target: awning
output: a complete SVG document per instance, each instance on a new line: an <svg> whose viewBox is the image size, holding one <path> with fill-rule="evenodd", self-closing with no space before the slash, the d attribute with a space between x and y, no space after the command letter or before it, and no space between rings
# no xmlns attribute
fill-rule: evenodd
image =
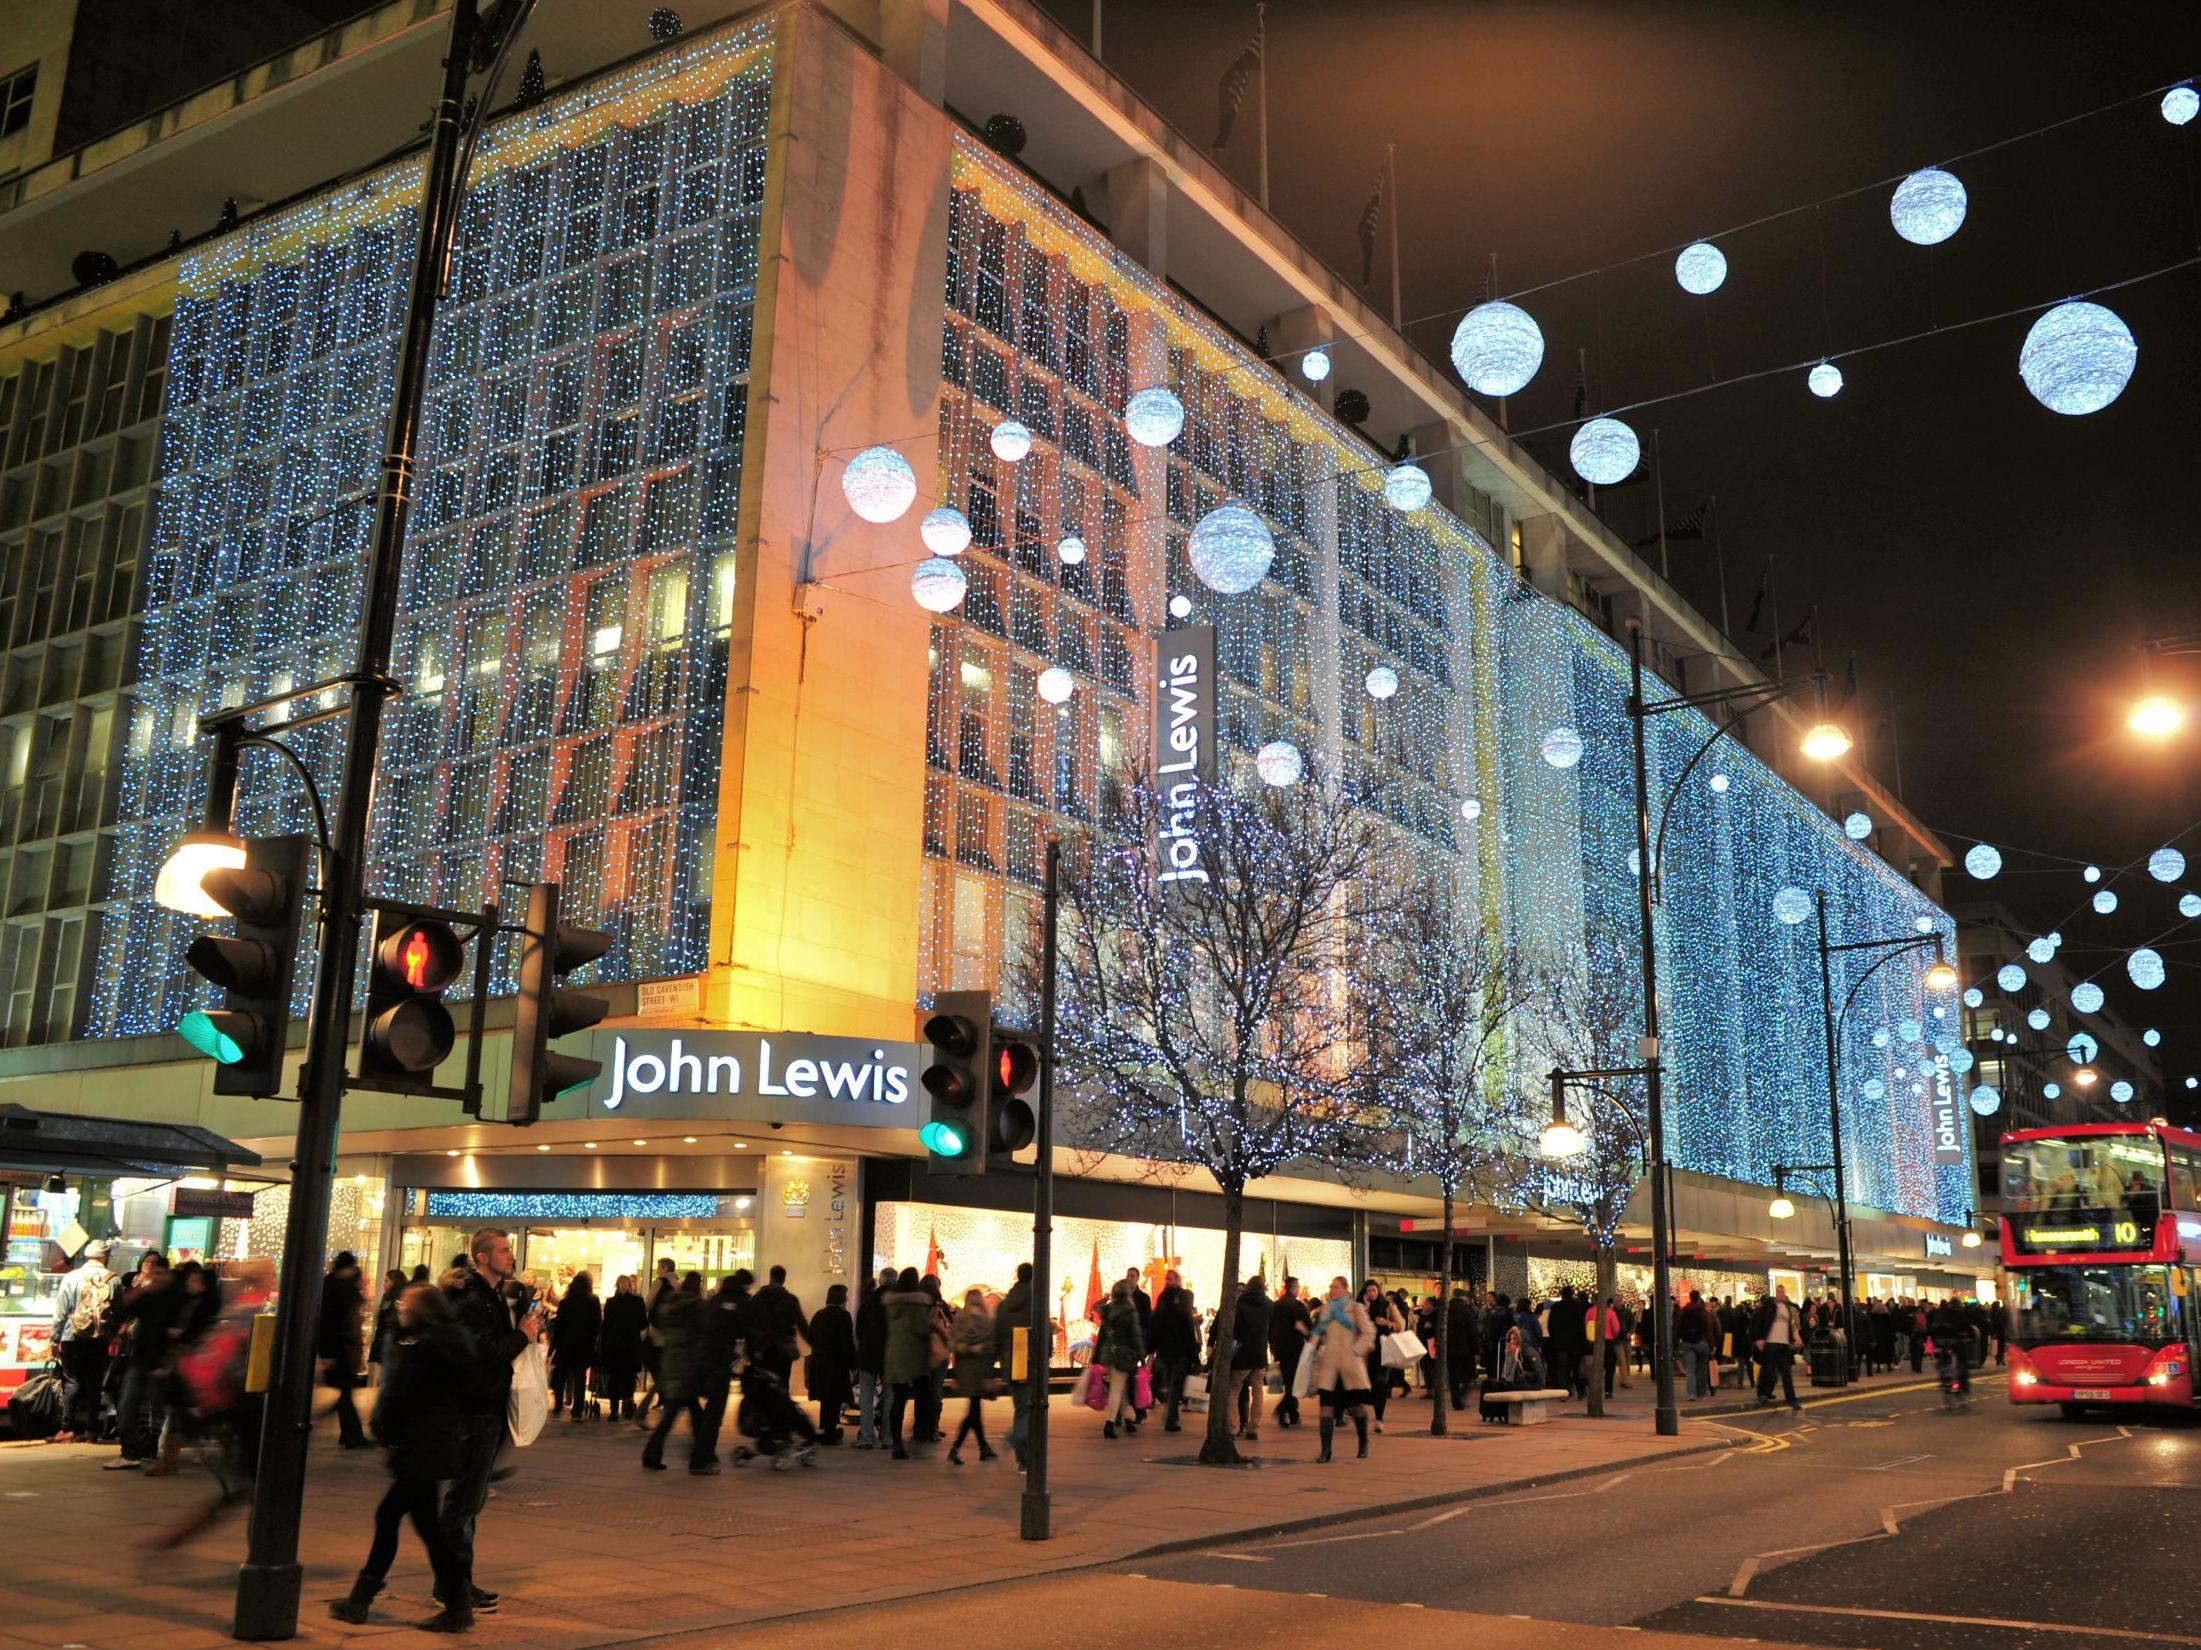
<svg viewBox="0 0 2201 1650"><path fill-rule="evenodd" d="M260 1155L242 1146L196 1126L35 1111L14 1104L0 1104L0 1171L67 1172L119 1175L169 1176L201 1171L217 1173L260 1165Z"/></svg>

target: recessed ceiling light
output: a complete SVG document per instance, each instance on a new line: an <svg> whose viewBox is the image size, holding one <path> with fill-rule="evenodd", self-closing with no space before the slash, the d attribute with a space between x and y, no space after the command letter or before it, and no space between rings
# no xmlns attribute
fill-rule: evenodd
<svg viewBox="0 0 2201 1650"><path fill-rule="evenodd" d="M461 1155L458 1149L448 1149L446 1153L447 1157L455 1158Z"/></svg>
<svg viewBox="0 0 2201 1650"><path fill-rule="evenodd" d="M647 1145L647 1141L641 1138L637 1138L631 1143L638 1147Z"/></svg>
<svg viewBox="0 0 2201 1650"><path fill-rule="evenodd" d="M594 1141L585 1142L585 1149L593 1150L597 1149L598 1143Z"/></svg>
<svg viewBox="0 0 2201 1650"><path fill-rule="evenodd" d="M737 1140L734 1144L736 1149L746 1149L747 1142Z"/></svg>
<svg viewBox="0 0 2201 1650"><path fill-rule="evenodd" d="M538 1144L535 1149L541 1153L546 1153L550 1151L550 1146L546 1144Z"/></svg>
<svg viewBox="0 0 2201 1650"><path fill-rule="evenodd" d="M785 1156L789 1156L793 1155L791 1149L786 1149L782 1148L780 1155Z"/></svg>
<svg viewBox="0 0 2201 1650"><path fill-rule="evenodd" d="M692 1136L682 1137L685 1144L694 1144L698 1143L698 1137Z"/></svg>

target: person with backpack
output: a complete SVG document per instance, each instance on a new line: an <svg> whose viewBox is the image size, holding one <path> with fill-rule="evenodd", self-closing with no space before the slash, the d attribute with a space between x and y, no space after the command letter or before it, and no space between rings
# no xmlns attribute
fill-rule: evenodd
<svg viewBox="0 0 2201 1650"><path fill-rule="evenodd" d="M116 1293L116 1276L106 1267L111 1246L103 1239L86 1245L80 1265L65 1275L56 1291L52 1337L64 1384L63 1425L49 1443L91 1442L97 1439L101 1395L107 1370L112 1311Z"/></svg>

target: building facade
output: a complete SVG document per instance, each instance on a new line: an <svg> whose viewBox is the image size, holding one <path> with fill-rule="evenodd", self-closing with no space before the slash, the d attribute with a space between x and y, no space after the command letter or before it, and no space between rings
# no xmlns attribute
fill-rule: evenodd
<svg viewBox="0 0 2201 1650"><path fill-rule="evenodd" d="M615 1013L588 1041L605 1074L522 1132L499 1124L504 1039L489 1039L486 1113L367 1093L347 1099L339 1242L397 1263L440 1262L474 1223L510 1223L543 1275L782 1262L812 1295L873 1263L934 1264L951 1284L1004 1284L1030 1235L1024 1179L936 1180L917 1145L916 1013L937 989L993 989L1016 1018L1048 834L1109 827L1146 741L1160 643L1173 623L1214 625L1231 771L1288 744L1306 768L1377 781L1393 827L1484 927L1527 958L1629 973L1636 903L1626 657L1608 627L1640 621L1662 681L1687 690L1755 676L1667 587L1124 90L1027 8L909 0L857 22L803 3L764 7L634 55L607 35L540 104L499 117L481 145L435 345L374 828L373 892L472 909L510 881L559 880L567 917L615 936L594 975ZM206 716L347 672L421 165L417 157L349 174L0 330L0 603L12 626L0 721L25 781L10 828L0 1099L193 1123L236 1141L280 1145L287 1104L219 1099L171 1030L202 989L177 963L187 926L151 903L151 875L203 795ZM1652 720L1671 1159L1693 1184L1705 1267L1824 1266L1761 1219L1775 1171L1831 1155L1813 900L1824 897L1833 939L1915 938L1842 1019L1837 1090L1849 1196L1889 1267L1975 1207L1968 1150L1936 1133L1962 1095L1953 1010L1927 993L1939 848L1858 770L1842 782L1879 811L1885 860L1850 838L1781 772L1796 724L1776 705L1692 766L1715 726L1691 711ZM1215 1299L1215 1201L1187 1177L1068 1157L1057 1290L1074 1320L1091 1277L1176 1260ZM1435 1207L1411 1182L1352 1190L1311 1172L1255 1189L1263 1267L1364 1271ZM1187 535L1225 500L1250 502L1277 546L1266 580L1226 596L1191 572ZM910 599L921 514L948 505L969 523L962 602L935 616ZM896 523L860 520L841 494L847 458L882 443L910 457L922 496ZM239 799L244 834L307 828L305 795L255 754ZM1495 1278L1501 1240L1558 1262L1571 1242L1551 1226L1490 1210L1464 1218ZM280 1184L191 1236L212 1253L272 1242L284 1199ZM1406 512L1385 499L1391 433L1417 430L1433 500ZM1356 428L1292 364L1321 343L1376 411ZM1012 105L1043 135L1028 161L996 152L957 111ZM1133 438L1125 403L1153 386L1178 396L1185 427L1158 447ZM154 1188L109 1189L123 1230L184 1246ZM344 71L376 76L442 26L425 14ZM211 117L276 132L303 99ZM45 215L97 214L97 171ZM298 743L308 768L334 768L328 725ZM1013 417L1031 438L1014 460L993 437Z"/></svg>

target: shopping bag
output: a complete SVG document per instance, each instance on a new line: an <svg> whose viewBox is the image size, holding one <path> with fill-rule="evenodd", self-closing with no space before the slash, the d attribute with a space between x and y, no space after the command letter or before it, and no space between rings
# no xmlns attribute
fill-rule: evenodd
<svg viewBox="0 0 2201 1650"><path fill-rule="evenodd" d="M1131 1403L1133 1408L1143 1410L1153 1407L1152 1377L1150 1369L1142 1364L1133 1374L1131 1391Z"/></svg>
<svg viewBox="0 0 2201 1650"><path fill-rule="evenodd" d="M1208 1377L1204 1374L1188 1374L1183 1378L1179 1396L1180 1407L1188 1411L1200 1412L1205 1410L1208 1399Z"/></svg>
<svg viewBox="0 0 2201 1650"><path fill-rule="evenodd" d="M1107 1409L1107 1372L1103 1365L1087 1364L1080 1390L1080 1399L1087 1407L1099 1411Z"/></svg>
<svg viewBox="0 0 2201 1650"><path fill-rule="evenodd" d="M1409 1369L1427 1353L1424 1344L1412 1330L1406 1330L1385 1335L1380 1342L1380 1355L1382 1366L1388 1368Z"/></svg>
<svg viewBox="0 0 2201 1650"><path fill-rule="evenodd" d="M1313 1395L1313 1366L1316 1360L1314 1348L1310 1347L1302 1355L1296 1365L1291 1385L1291 1394L1298 1399Z"/></svg>
<svg viewBox="0 0 2201 1650"><path fill-rule="evenodd" d="M522 1447L532 1444L540 1434L547 1420L549 1405L546 1349L540 1341L528 1343L514 1358L512 1387L508 1403L508 1425L515 1445Z"/></svg>
<svg viewBox="0 0 2201 1650"><path fill-rule="evenodd" d="M44 1370L30 1376L16 1387L7 1409L7 1416L15 1438L21 1440L44 1439L59 1431L66 1414L65 1387L57 1364L51 1364Z"/></svg>
<svg viewBox="0 0 2201 1650"><path fill-rule="evenodd" d="M1707 1367L1707 1381L1710 1388L1715 1392L1719 1389L1722 1377L1722 1370L1720 1361L1716 1358L1709 1361Z"/></svg>

